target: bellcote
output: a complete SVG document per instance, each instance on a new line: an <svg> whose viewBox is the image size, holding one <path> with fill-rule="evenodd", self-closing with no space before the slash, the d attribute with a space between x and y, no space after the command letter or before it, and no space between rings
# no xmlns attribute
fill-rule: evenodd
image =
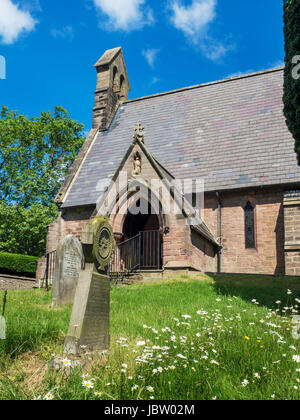
<svg viewBox="0 0 300 420"><path fill-rule="evenodd" d="M131 89L123 55L122 48L118 47L110 50L107 50L95 65L97 72L97 86L95 94L95 106L93 110L93 128L98 128L104 130L108 128L115 114L118 104L128 100L128 93Z"/></svg>

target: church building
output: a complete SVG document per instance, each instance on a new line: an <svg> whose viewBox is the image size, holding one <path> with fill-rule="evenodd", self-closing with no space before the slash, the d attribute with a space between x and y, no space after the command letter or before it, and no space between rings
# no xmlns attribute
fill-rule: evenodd
<svg viewBox="0 0 300 420"><path fill-rule="evenodd" d="M108 216L117 242L115 257L110 268L112 272L137 272L145 276L154 275L159 278L176 274L194 272L267 274L276 275L300 275L300 172L294 151L294 141L286 126L283 110L283 67L129 100L130 83L121 47L105 52L96 64L97 84L93 114L93 127L56 197L56 203L60 209L59 218L48 227L47 252L55 251L61 238L69 234L79 237L90 219L96 216Z"/></svg>

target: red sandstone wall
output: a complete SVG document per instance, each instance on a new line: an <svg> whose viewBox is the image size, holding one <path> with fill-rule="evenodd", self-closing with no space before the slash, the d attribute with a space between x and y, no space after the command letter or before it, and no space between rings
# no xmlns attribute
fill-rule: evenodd
<svg viewBox="0 0 300 420"><path fill-rule="evenodd" d="M222 235L223 239L222 266L221 271L228 273L249 273L272 274L284 274L285 270L284 251L284 226L283 201L283 192L279 190L275 191L254 192L224 193L221 194L222 207ZM244 211L243 209L249 199L255 207L255 215L256 249L246 249L245 243ZM212 195L207 195L205 201L204 219L217 238L218 233L217 224L218 217L217 202L217 198Z"/></svg>
<svg viewBox="0 0 300 420"><path fill-rule="evenodd" d="M65 236L69 234L75 235L80 239L83 230L87 224L94 210L94 206L93 208L82 208L72 209L66 210L61 212L57 220L51 223L48 227L47 239L46 244L46 252L48 253L56 250L58 246L60 240ZM36 276L37 280L41 279L44 275L46 267L46 261L43 256L38 262Z"/></svg>

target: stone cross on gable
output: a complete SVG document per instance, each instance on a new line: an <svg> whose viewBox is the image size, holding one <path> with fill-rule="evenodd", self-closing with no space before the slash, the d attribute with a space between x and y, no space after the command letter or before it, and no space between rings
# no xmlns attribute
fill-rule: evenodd
<svg viewBox="0 0 300 420"><path fill-rule="evenodd" d="M134 136L134 140L138 140L142 142L144 142L144 135L143 130L144 132L144 127L140 124L142 123L137 123L136 127L134 129L135 133Z"/></svg>

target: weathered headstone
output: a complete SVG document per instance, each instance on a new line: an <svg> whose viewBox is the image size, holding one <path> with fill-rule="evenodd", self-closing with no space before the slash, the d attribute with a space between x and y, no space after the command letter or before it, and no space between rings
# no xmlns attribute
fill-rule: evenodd
<svg viewBox="0 0 300 420"><path fill-rule="evenodd" d="M56 254L55 277L54 282L52 306L55 307L68 304L73 304L77 285L81 269L83 265L83 252L81 243L74 235L68 235L59 242Z"/></svg>
<svg viewBox="0 0 300 420"><path fill-rule="evenodd" d="M86 349L91 351L96 350L108 350L110 338L109 333L110 289L110 280L106 272L115 248L115 242L113 232L106 218L98 217L90 221L82 235L82 243L85 260L85 266L80 274L74 302L68 334L65 341L64 353L77 355Z"/></svg>

